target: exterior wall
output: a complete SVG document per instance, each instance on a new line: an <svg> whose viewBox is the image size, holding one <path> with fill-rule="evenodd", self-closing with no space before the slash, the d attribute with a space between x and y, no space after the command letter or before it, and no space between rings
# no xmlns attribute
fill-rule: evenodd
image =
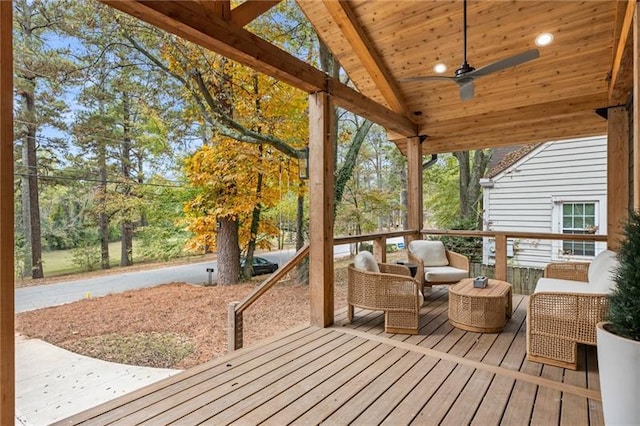
<svg viewBox="0 0 640 426"><path fill-rule="evenodd" d="M484 230L556 233L561 232L562 212L562 202L596 202L596 234L605 234L607 229L606 185L607 179L607 155L606 136L590 138L548 142L537 148L496 176L482 181L484 188ZM520 239L514 240L508 240L508 263L513 266L542 267L552 261L589 260L593 257L562 254L562 241ZM483 263L494 264L492 253L493 240L484 238ZM606 243L596 243L596 254L605 249Z"/></svg>

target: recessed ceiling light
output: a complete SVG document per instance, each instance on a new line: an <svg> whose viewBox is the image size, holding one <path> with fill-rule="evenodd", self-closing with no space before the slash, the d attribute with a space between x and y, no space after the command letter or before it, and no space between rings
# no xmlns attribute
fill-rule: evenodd
<svg viewBox="0 0 640 426"><path fill-rule="evenodd" d="M446 65L442 63L437 63L433 68L434 72L441 74L447 71L447 67Z"/></svg>
<svg viewBox="0 0 640 426"><path fill-rule="evenodd" d="M553 34L549 33L543 33L539 35L538 35L535 40L535 44L540 47L549 45L553 42L554 38Z"/></svg>

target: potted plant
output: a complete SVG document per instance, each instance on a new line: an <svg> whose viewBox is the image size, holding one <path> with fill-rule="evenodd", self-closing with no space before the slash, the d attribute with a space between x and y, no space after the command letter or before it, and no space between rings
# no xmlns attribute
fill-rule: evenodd
<svg viewBox="0 0 640 426"><path fill-rule="evenodd" d="M619 265L616 270L614 279L616 286L609 298L609 313L607 322L602 322L597 325L597 347L603 410L606 424L637 424L640 420L640 404L637 399L640 394L640 212L631 212L624 228L624 239L621 244L618 254Z"/></svg>

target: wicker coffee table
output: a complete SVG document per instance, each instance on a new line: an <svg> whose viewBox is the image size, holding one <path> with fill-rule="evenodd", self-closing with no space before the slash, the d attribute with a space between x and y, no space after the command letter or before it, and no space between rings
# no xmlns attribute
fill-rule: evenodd
<svg viewBox="0 0 640 426"><path fill-rule="evenodd" d="M449 321L453 326L467 331L492 333L501 331L512 314L512 288L510 283L498 280L489 279L487 286L483 288L474 288L472 278L462 280L457 284L449 288L449 308L448 315Z"/></svg>

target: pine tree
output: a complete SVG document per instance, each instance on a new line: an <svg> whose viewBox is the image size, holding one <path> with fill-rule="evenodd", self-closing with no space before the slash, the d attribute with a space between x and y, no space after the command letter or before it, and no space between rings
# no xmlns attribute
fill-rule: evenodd
<svg viewBox="0 0 640 426"><path fill-rule="evenodd" d="M619 265L615 277L616 287L609 299L610 303L609 320L612 324L614 332L620 336L640 341L640 212L632 211L625 225L624 232L625 238L622 243L618 255Z"/></svg>

